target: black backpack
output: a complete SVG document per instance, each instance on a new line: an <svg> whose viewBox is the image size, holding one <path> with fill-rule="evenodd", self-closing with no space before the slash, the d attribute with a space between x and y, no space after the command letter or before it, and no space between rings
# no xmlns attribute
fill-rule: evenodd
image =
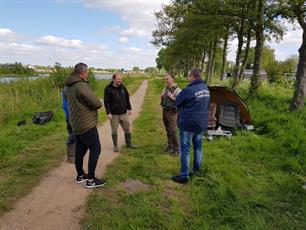
<svg viewBox="0 0 306 230"><path fill-rule="evenodd" d="M237 128L242 126L240 122L240 110L239 105L229 102L227 102L220 106L219 120L219 124L226 127L231 128Z"/></svg>
<svg viewBox="0 0 306 230"><path fill-rule="evenodd" d="M41 125L43 125L50 121L53 116L54 115L52 111L48 111L44 112L37 112L33 114L33 118L32 119L33 123Z"/></svg>

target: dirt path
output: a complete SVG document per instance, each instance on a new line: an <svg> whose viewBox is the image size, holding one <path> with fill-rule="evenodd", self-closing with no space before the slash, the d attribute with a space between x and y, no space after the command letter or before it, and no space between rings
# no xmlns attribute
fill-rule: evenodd
<svg viewBox="0 0 306 230"><path fill-rule="evenodd" d="M80 228L79 223L84 214L87 195L93 190L88 190L83 185L75 184L75 177L76 175L74 165L63 162L59 167L50 172L32 192L17 202L13 210L5 214L0 220L0 230L7 230L75 230ZM102 148L101 154L96 171L98 177L102 176L107 165L111 164L114 159L120 155L112 151L111 131L109 121L107 121L99 128L99 132ZM135 94L131 98L131 102L133 110L130 120L132 122L136 119L141 109L148 84L149 83L145 80ZM120 127L119 143L123 146L124 140L124 136Z"/></svg>

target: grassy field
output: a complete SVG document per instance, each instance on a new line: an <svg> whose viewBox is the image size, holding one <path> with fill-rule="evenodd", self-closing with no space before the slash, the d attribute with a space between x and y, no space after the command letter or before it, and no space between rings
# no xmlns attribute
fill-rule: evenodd
<svg viewBox="0 0 306 230"><path fill-rule="evenodd" d="M272 85L263 85L260 97L247 100L256 129L256 132L237 131L230 141L222 138L204 142L204 161L201 174L194 178L186 185L175 184L170 180L171 176L179 172L180 162L178 157L174 157L164 152L166 137L161 118L161 110L159 104L159 96L164 83L160 80L151 80L142 113L134 124L133 132L135 144L139 145L139 149L135 150L124 149L120 157L108 168L105 176L108 180L107 187L95 190L88 199L86 217L81 221L82 229L222 229L270 229L297 230L306 229L306 192L301 187L306 181L306 109L292 114L287 111L293 89ZM238 92L245 99L247 94L247 85L243 85ZM186 85L185 81L179 81L180 86Z"/></svg>
<svg viewBox="0 0 306 230"><path fill-rule="evenodd" d="M61 99L60 92L51 78L32 81L18 81L7 84L0 84L0 106L2 115L0 115L0 196L0 215L11 208L15 201L29 192L49 170L53 168L65 159L66 141L66 134L64 113L61 108ZM33 112L41 111L52 110L55 114L51 121L43 126L32 124L31 120ZM140 78L125 78L123 81L127 86L131 94L137 89L143 79ZM97 80L95 90L98 96L103 96L104 87L108 84L110 80ZM99 110L99 123L106 119L104 109ZM16 123L24 118L28 125L17 127Z"/></svg>

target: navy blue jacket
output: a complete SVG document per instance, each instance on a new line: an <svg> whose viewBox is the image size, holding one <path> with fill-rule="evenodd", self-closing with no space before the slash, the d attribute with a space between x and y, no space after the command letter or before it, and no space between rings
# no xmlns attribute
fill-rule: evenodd
<svg viewBox="0 0 306 230"><path fill-rule="evenodd" d="M65 87L61 93L62 99L62 108L65 114L65 118L68 122L69 118L69 114L68 103L65 93L66 90Z"/></svg>
<svg viewBox="0 0 306 230"><path fill-rule="evenodd" d="M210 94L207 86L204 81L200 79L196 79L190 83L187 87L182 90L176 98L175 102L179 110L178 121L178 126L180 130L186 131L194 133L201 133L206 131L208 122L208 112L210 100Z"/></svg>

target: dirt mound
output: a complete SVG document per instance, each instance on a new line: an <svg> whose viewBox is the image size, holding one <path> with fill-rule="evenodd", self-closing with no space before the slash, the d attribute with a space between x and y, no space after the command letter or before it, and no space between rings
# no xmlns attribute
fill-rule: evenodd
<svg viewBox="0 0 306 230"><path fill-rule="evenodd" d="M119 184L119 187L124 189L128 194L133 194L140 191L146 191L150 189L151 187L150 185L146 184L139 180L128 179L128 180Z"/></svg>

